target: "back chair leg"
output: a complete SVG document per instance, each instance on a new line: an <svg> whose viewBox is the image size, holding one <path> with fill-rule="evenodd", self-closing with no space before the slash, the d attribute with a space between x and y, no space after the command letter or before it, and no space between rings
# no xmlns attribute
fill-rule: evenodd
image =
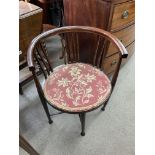
<svg viewBox="0 0 155 155"><path fill-rule="evenodd" d="M85 136L85 119L86 113L79 113L79 119L80 117L82 131L81 132L81 136Z"/></svg>
<svg viewBox="0 0 155 155"><path fill-rule="evenodd" d="M51 119L48 107L46 102L42 102L43 107L46 113L49 123L49 124L53 123L52 119Z"/></svg>

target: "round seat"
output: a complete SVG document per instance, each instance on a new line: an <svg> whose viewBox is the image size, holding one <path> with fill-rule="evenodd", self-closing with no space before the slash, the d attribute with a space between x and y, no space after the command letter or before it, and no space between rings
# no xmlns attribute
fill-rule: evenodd
<svg viewBox="0 0 155 155"><path fill-rule="evenodd" d="M109 98L111 91L111 83L107 76L101 71L98 69L90 65L82 63L74 63L70 64L64 65L56 68L53 73L49 76L45 82L43 89L46 100L53 106L58 109L63 111L76 113L81 112L89 111L93 109L94 109L102 104Z"/></svg>

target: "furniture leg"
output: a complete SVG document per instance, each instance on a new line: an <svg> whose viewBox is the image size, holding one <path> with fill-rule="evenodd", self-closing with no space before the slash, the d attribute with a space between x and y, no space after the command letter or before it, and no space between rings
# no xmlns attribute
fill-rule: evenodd
<svg viewBox="0 0 155 155"><path fill-rule="evenodd" d="M82 131L81 132L81 136L85 136L85 117L86 113L79 113L79 119L80 117Z"/></svg>
<svg viewBox="0 0 155 155"><path fill-rule="evenodd" d="M20 135L19 136L19 146L21 147L27 152L31 155L39 155L33 147Z"/></svg>
<svg viewBox="0 0 155 155"><path fill-rule="evenodd" d="M21 85L19 83L19 91L20 95L23 95L23 90Z"/></svg>
<svg viewBox="0 0 155 155"><path fill-rule="evenodd" d="M46 102L42 101L42 104L47 116L49 124L53 123L52 119L51 119L48 107Z"/></svg>
<svg viewBox="0 0 155 155"><path fill-rule="evenodd" d="M101 109L103 111L105 111L105 107L107 106L108 100L107 100Z"/></svg>

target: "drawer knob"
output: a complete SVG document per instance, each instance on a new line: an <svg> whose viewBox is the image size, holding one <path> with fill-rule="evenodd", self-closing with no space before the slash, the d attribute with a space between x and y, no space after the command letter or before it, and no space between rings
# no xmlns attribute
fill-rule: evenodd
<svg viewBox="0 0 155 155"><path fill-rule="evenodd" d="M128 10L125 10L122 15L122 19L124 19L128 18L129 13Z"/></svg>
<svg viewBox="0 0 155 155"><path fill-rule="evenodd" d="M111 62L111 66L115 65L117 62L116 60L115 60Z"/></svg>

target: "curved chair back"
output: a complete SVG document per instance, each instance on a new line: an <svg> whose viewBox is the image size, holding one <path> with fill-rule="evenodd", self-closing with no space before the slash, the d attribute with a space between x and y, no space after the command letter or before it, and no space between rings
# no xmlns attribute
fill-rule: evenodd
<svg viewBox="0 0 155 155"><path fill-rule="evenodd" d="M106 53L104 45L105 41L107 40L113 44L118 49L119 53L119 59L115 70L111 81L112 87L113 89L116 82L120 67L122 59L127 57L128 53L122 43L115 36L108 32L97 28L85 26L65 26L67 27L56 28L45 32L39 35L33 39L29 47L27 56L27 60L30 71L32 71L37 88L39 95L41 98L41 100L44 100L44 97L41 85L37 77L37 71L38 65L45 78L45 80L48 76L53 70L51 63L48 56L44 42L45 39L49 37L55 36L59 36L61 38L62 50L62 56L64 59L64 64L68 63L81 62L81 56L80 49L81 51L83 46L87 47L87 44L89 44L89 40L86 36L92 37L91 39L95 38L94 46L92 55L92 60L90 63L98 68L99 68L104 71L104 69L101 64L105 63L104 62ZM88 39L84 41L87 41L85 45L82 44L83 38L87 38ZM91 54L86 52L84 53L86 58L88 57L86 56Z"/></svg>

